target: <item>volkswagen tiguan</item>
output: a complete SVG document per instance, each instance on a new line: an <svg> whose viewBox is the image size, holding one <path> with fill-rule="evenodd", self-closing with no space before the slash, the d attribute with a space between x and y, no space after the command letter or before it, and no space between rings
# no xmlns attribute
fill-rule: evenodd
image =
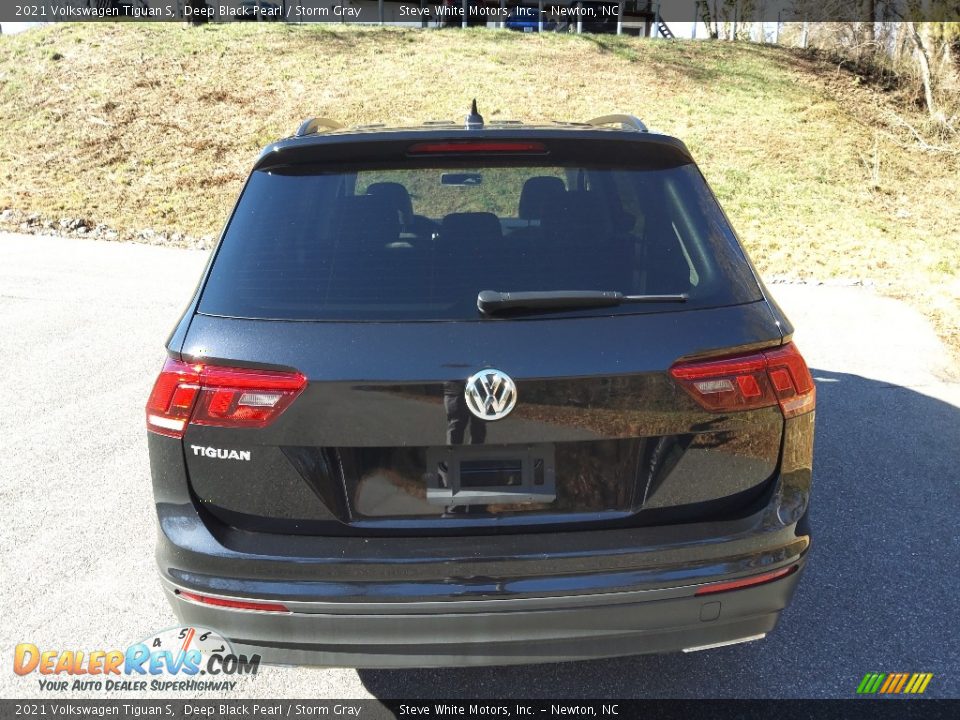
<svg viewBox="0 0 960 720"><path fill-rule="evenodd" d="M157 556L163 589L182 622L217 629L242 652L261 654L265 662L370 667L528 663L710 648L758 639L771 631L795 590L808 551L815 389L789 323L762 283L686 146L627 115L551 124L486 123L474 109L464 122L346 129L327 119L308 119L295 135L265 147L254 165L194 296L166 344L167 357L145 408L159 533Z"/></svg>

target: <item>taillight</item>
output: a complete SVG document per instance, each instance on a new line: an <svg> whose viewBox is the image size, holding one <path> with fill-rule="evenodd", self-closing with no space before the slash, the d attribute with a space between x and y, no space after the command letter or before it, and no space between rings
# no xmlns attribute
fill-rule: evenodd
<svg viewBox="0 0 960 720"><path fill-rule="evenodd" d="M203 365L191 365L168 358L165 363L149 397L146 409L147 429L170 437L180 438L189 419L199 390L200 376Z"/></svg>
<svg viewBox="0 0 960 720"><path fill-rule="evenodd" d="M699 404L712 412L732 412L779 405L785 419L815 409L815 385L805 362L794 344L790 343L778 348L744 355L704 361L679 363L670 368L670 373Z"/></svg>
<svg viewBox="0 0 960 720"><path fill-rule="evenodd" d="M146 409L148 430L174 438L181 438L188 423L200 425L231 427L263 427L280 415L306 387L307 379L301 373L226 367L213 365L191 364L168 358L153 388Z"/></svg>

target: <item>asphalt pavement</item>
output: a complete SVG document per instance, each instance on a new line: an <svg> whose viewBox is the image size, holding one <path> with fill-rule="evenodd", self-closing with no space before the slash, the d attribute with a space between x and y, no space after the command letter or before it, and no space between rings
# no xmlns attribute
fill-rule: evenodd
<svg viewBox="0 0 960 720"><path fill-rule="evenodd" d="M241 684L230 697L406 698L851 697L865 672L933 672L927 697L960 697L960 647L957 643L960 539L960 375L925 317L907 304L853 287L775 285L774 294L797 327L796 340L811 366L818 388L812 556L796 596L776 631L762 642L698 653L506 668L382 671L269 667ZM205 252L118 243L0 234L0 336L3 348L0 402L0 577L4 578L0 599L0 697L39 696L37 676L17 677L8 663L18 642L30 642L47 649L120 649L176 622L161 594L152 559L155 531L142 407L164 357L163 344L207 260Z"/></svg>

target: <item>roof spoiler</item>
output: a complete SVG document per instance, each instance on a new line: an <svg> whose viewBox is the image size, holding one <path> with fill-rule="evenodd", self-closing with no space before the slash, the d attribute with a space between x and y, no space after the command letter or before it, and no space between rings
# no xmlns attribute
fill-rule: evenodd
<svg viewBox="0 0 960 720"><path fill-rule="evenodd" d="M621 130L645 133L649 131L647 126L636 116L627 114L610 114L597 117L584 122L566 122L556 121L562 125L581 125L599 127L614 125L619 125ZM301 137L343 129L347 126L335 120L323 117L315 117L304 120L296 132L294 137ZM474 101L471 116L468 116L467 127L472 128L483 127L482 120L470 122L471 118L479 117L475 110L476 106ZM455 125L454 121L427 121L424 126L438 126ZM523 125L518 121L492 121L489 125L507 125L512 126Z"/></svg>

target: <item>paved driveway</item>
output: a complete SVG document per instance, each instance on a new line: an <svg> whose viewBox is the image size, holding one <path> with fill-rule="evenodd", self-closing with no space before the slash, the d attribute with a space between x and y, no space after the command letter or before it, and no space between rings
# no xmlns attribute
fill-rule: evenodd
<svg viewBox="0 0 960 720"><path fill-rule="evenodd" d="M409 671L370 671L268 668L239 688L241 695L265 697L649 697L848 697L866 671L923 671L935 673L927 695L960 697L960 657L956 640L960 542L960 384L947 381L946 354L925 318L905 304L853 288L775 286L775 294L798 327L797 340L813 369L819 392L813 556L796 597L776 632L763 642L702 653L510 668ZM36 678L17 678L7 664L18 641L58 649L118 648L174 623L154 575L152 552L155 532L141 408L163 358L163 343L204 264L205 253L145 246L0 234L0 336L3 348L0 402L0 576L4 579L0 612L0 696L37 696Z"/></svg>

